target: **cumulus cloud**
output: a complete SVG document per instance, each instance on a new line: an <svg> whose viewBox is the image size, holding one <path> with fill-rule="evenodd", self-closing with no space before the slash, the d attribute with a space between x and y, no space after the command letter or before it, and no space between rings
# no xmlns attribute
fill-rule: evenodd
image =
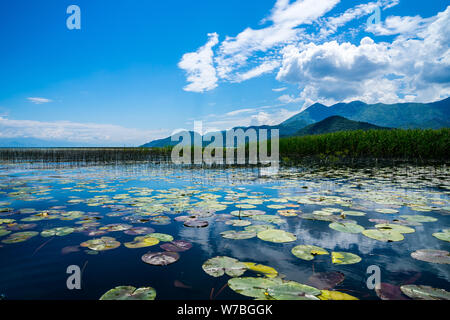
<svg viewBox="0 0 450 320"><path fill-rule="evenodd" d="M46 122L30 120L16 120L0 117L0 138L31 138L54 141L64 141L84 144L119 145L129 145L133 146L142 144L156 138L160 138L166 134L166 130L139 130L115 125L90 123L79 123L67 121Z"/></svg>
<svg viewBox="0 0 450 320"><path fill-rule="evenodd" d="M34 97L30 97L26 99L35 104L42 104L52 102L52 100L46 98Z"/></svg>
<svg viewBox="0 0 450 320"><path fill-rule="evenodd" d="M450 51L448 45L450 38L450 6L444 11L428 21L428 25L422 26L424 19L413 19L414 23L404 27L402 34L391 43L384 42L376 43L369 37L364 38L357 46L348 42L340 43L333 41L327 42L317 45L313 43L303 46L290 45L283 49L283 60L282 65L277 75L278 80L297 84L302 90L299 97L312 101L343 101L360 100L370 103L380 102L391 103L402 101L410 101L414 96L416 101L431 101L447 97L450 93L449 71L450 67ZM412 38L403 35L415 28L421 30ZM394 26L392 22L387 21L385 25Z"/></svg>
<svg viewBox="0 0 450 320"><path fill-rule="evenodd" d="M184 54L178 65L181 69L186 70L188 85L184 87L184 91L202 92L214 89L217 85L218 79L216 75L216 70L213 65L213 56L214 54L212 48L219 42L217 33L210 33L208 36L208 40L206 44L194 52Z"/></svg>

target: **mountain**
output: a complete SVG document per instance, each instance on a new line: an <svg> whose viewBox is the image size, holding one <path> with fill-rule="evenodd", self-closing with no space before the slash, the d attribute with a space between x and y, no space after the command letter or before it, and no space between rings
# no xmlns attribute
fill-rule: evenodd
<svg viewBox="0 0 450 320"><path fill-rule="evenodd" d="M353 121L340 116L333 116L314 124L308 126L296 132L295 136L313 135L331 133L341 131L346 131L363 130L365 131L370 130L374 130L391 129L389 128L381 127L364 122Z"/></svg>
<svg viewBox="0 0 450 320"><path fill-rule="evenodd" d="M385 127L409 129L410 128L426 128L437 129L445 127L450 127L450 97L444 100L431 103L420 103L376 104L367 104L360 101L356 101L349 103L339 103L329 107L323 105L318 103L313 105L304 111L283 122L280 126L287 127L304 126L318 122L332 116L340 116L352 120L366 122L379 126Z"/></svg>
<svg viewBox="0 0 450 320"><path fill-rule="evenodd" d="M332 106L328 107L319 103L314 104L307 109L297 114L278 125L270 126L236 127L245 130L249 128L260 129L279 129L280 137L285 137L299 134L299 130L313 124L317 123L334 116L339 116L355 122L362 122L379 127L390 128L423 128L440 129L438 128L450 127L450 97L443 100L431 103L368 104L360 101L356 101L348 103L339 103ZM156 140L142 146L144 147L159 147L178 144L169 138ZM350 128L355 126L355 124L345 123L341 119L340 123L344 128L347 124ZM339 126L339 121L333 125Z"/></svg>

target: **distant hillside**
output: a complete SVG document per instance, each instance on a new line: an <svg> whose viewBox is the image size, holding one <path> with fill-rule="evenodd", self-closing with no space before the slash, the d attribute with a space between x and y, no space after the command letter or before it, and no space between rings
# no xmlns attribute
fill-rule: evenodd
<svg viewBox="0 0 450 320"><path fill-rule="evenodd" d="M450 127L450 97L444 100L431 103L420 103L376 104L367 104L360 101L356 101L349 103L339 103L329 107L323 105L318 103L313 105L307 109L280 124L281 127L285 127L300 126L300 128L323 120L332 116L340 116L352 120L365 122L384 127L410 129L416 128L429 129L437 129L445 127Z"/></svg>
<svg viewBox="0 0 450 320"><path fill-rule="evenodd" d="M339 116L355 122L361 122L379 127L390 128L394 128L413 129L417 128L424 129L433 129L446 128L450 127L450 98L440 101L429 103L367 104L360 101L356 101L349 103L339 103L329 107L316 103L305 110L277 125L269 126L239 127L245 130L249 128L260 129L279 129L280 137L286 137L298 135L301 129L312 130L304 128L310 125L317 123L334 116ZM162 147L178 144L167 138L153 141L142 146L144 147ZM341 125L345 128L345 123L340 123L331 124L337 127ZM349 128L356 125L346 122ZM319 127L327 125L323 124Z"/></svg>
<svg viewBox="0 0 450 320"><path fill-rule="evenodd" d="M333 116L314 124L307 126L296 133L295 136L301 136L321 134L332 133L342 131L348 131L361 130L365 131L370 130L374 130L391 129L389 128L381 127L364 122L353 121L340 116Z"/></svg>

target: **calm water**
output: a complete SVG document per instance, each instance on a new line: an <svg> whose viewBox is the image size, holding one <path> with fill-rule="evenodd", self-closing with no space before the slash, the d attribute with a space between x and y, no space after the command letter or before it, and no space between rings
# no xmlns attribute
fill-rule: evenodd
<svg viewBox="0 0 450 320"><path fill-rule="evenodd" d="M228 256L242 261L260 263L274 268L287 279L307 284L312 273L341 271L346 279L334 289L362 299L378 299L376 293L366 287L367 268L372 265L380 266L382 282L398 285L419 284L450 290L450 268L448 264L436 264L412 259L411 253L420 249L450 250L449 242L436 239L432 234L450 227L449 170L445 167L425 167L309 169L284 168L275 176L264 176L257 168L216 170L186 169L144 164L127 164L116 166L57 167L2 163L0 167L0 215L4 235L0 237L0 292L8 299L98 299L105 292L117 286L154 287L158 299L209 299L213 287L215 295L227 283L229 276L215 278L203 272L202 263L215 256ZM338 208L332 215L339 216L342 210L364 212L365 216L345 216L368 230L378 224L370 219L392 220L417 215L437 218L435 222L424 222L411 226L416 232L404 235L405 240L397 242L381 242L363 235L340 232L329 228L330 222L306 219L307 215L325 208ZM165 251L158 245L133 249L123 245L137 237L121 231L106 232L100 228L110 224L124 224L135 227L149 227L160 233L169 234L176 240L189 241L193 246L189 251L181 252L179 261L166 266L157 266L144 263L140 258L148 252ZM243 210L260 210L271 216L279 216L283 222L272 226L293 233L298 239L287 243L273 243L256 238L241 240L226 239L220 235L224 231L245 229L225 222L238 217L223 215L239 209ZM318 246L330 251L355 253L363 259L360 263L349 265L332 264L330 256L318 256L312 262L299 259L290 252L293 247L301 244ZM117 248L105 251L95 251L78 245L86 241L105 236L114 238L122 244ZM82 290L67 290L68 265L78 265L82 270ZM206 221L210 224L203 228L186 227L177 216L198 215L197 220ZM35 231L40 233L25 241L16 243L2 242L16 232ZM72 227L74 232L63 236L43 236L40 232L57 227ZM215 299L249 299L225 287ZM280 210L295 210L296 216L280 216ZM388 214L377 212L381 208L395 209L395 213ZM269 223L244 217L254 225ZM257 276L248 270L244 276Z"/></svg>

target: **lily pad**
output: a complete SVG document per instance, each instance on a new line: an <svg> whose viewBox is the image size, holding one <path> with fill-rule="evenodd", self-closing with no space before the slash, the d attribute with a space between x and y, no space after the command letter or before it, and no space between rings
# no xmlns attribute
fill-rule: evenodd
<svg viewBox="0 0 450 320"><path fill-rule="evenodd" d="M115 238L109 237L100 237L102 238L88 240L88 241L81 243L80 246L85 247L87 247L92 250L96 251L100 251L111 250L119 247L120 246L120 242L116 241Z"/></svg>
<svg viewBox="0 0 450 320"><path fill-rule="evenodd" d="M278 300L319 300L316 296L321 294L321 291L313 287L312 287L292 281L283 281L282 283L271 286L267 288L267 295L271 298Z"/></svg>
<svg viewBox="0 0 450 320"><path fill-rule="evenodd" d="M450 252L442 250L425 249L419 250L418 250L410 254L415 259L431 263L444 264L450 264Z"/></svg>
<svg viewBox="0 0 450 320"><path fill-rule="evenodd" d="M125 234L132 235L142 235L152 233L155 231L153 228L145 227L134 227L125 231L124 232Z"/></svg>
<svg viewBox="0 0 450 320"><path fill-rule="evenodd" d="M245 231L241 231L229 230L231 231L227 231L221 232L222 237L227 238L225 239L241 240L250 239L256 237L256 232L244 230Z"/></svg>
<svg viewBox="0 0 450 320"><path fill-rule="evenodd" d="M320 247L309 245L300 245L295 247L291 250L291 251L293 255L301 259L309 261L314 259L316 255L328 255L329 253L328 251Z"/></svg>
<svg viewBox="0 0 450 320"><path fill-rule="evenodd" d="M151 236L152 235L148 235L146 236L139 236L135 238L133 242L130 242L124 243L124 246L131 249L148 247L153 246L159 243L160 241L159 239Z"/></svg>
<svg viewBox="0 0 450 320"><path fill-rule="evenodd" d="M9 244L17 243L26 241L31 238L38 235L40 233L32 231L28 231L26 232L19 232L11 234L6 238L2 240L2 243Z"/></svg>
<svg viewBox="0 0 450 320"><path fill-rule="evenodd" d="M237 227L243 227L251 225L251 222L247 220L229 220L225 223L228 225L231 225Z"/></svg>
<svg viewBox="0 0 450 320"><path fill-rule="evenodd" d="M404 240L404 236L400 233L395 231L381 229L383 230L377 229L367 229L362 232L365 236L379 241L386 242L393 242L400 241Z"/></svg>
<svg viewBox="0 0 450 320"><path fill-rule="evenodd" d="M170 252L167 251L163 252L150 252L142 256L142 261L148 264L161 266L165 266L174 263L179 260L180 256L177 252Z"/></svg>
<svg viewBox="0 0 450 320"><path fill-rule="evenodd" d="M68 227L57 227L59 228L50 229L42 231L41 234L42 237L61 236L65 236L74 232L75 230L74 228Z"/></svg>
<svg viewBox="0 0 450 320"><path fill-rule="evenodd" d="M390 231L397 232L403 234L407 234L416 232L415 231L415 229L406 226L395 224L378 224L374 227L382 231Z"/></svg>
<svg viewBox="0 0 450 320"><path fill-rule="evenodd" d="M428 286L420 285L404 285L400 287L400 288L403 293L409 297L416 300L450 300L450 292L443 289L439 289Z"/></svg>
<svg viewBox="0 0 450 320"><path fill-rule="evenodd" d="M260 299L267 299L267 292L269 287L279 284L282 281L277 278L275 279L266 278L244 277L237 278L233 278L228 280L228 286L235 292L245 296Z"/></svg>
<svg viewBox="0 0 450 320"><path fill-rule="evenodd" d="M400 217L408 221L414 222L418 222L422 223L427 222L435 222L439 220L437 219L432 217L420 215L404 215Z"/></svg>
<svg viewBox="0 0 450 320"><path fill-rule="evenodd" d="M237 277L243 274L247 270L247 266L243 263L236 259L224 256L219 256L207 260L202 266L203 270L209 275L214 277L218 277L222 276L226 274L232 277Z"/></svg>
<svg viewBox="0 0 450 320"><path fill-rule="evenodd" d="M276 228L272 225L268 225L265 224L261 225L254 225L245 227L245 229L246 231L258 233L259 232Z"/></svg>
<svg viewBox="0 0 450 320"><path fill-rule="evenodd" d="M321 300L337 300L341 301L348 300L359 300L359 299L355 297L348 294L337 291L322 290L320 295L317 297Z"/></svg>
<svg viewBox="0 0 450 320"><path fill-rule="evenodd" d="M246 267L250 270L261 274L269 278L273 278L277 277L278 273L274 268L264 265L251 262L243 262Z"/></svg>
<svg viewBox="0 0 450 320"><path fill-rule="evenodd" d="M176 240L171 242L162 244L160 247L165 250L167 251L176 252L183 252L188 250L192 248L192 244L190 242L182 240Z"/></svg>
<svg viewBox="0 0 450 320"><path fill-rule="evenodd" d="M198 220L189 220L184 222L184 226L194 228L204 228L208 226L210 224L206 221Z"/></svg>
<svg viewBox="0 0 450 320"><path fill-rule="evenodd" d="M119 286L106 292L99 300L155 300L156 296L156 292L153 288L149 287L140 288L136 289L135 287L129 286Z"/></svg>
<svg viewBox="0 0 450 320"><path fill-rule="evenodd" d="M312 286L320 290L330 290L332 289L343 282L345 278L344 274L340 272L336 272L330 271L332 272L323 272L315 273L311 276L309 278L307 284Z"/></svg>
<svg viewBox="0 0 450 320"><path fill-rule="evenodd" d="M329 227L332 229L336 230L340 232L349 233L355 234L360 233L365 230L364 227L354 223L340 223L334 222L329 225Z"/></svg>
<svg viewBox="0 0 450 320"><path fill-rule="evenodd" d="M344 265L353 264L359 263L362 259L358 255L346 252L332 252L332 263L335 264L340 264Z"/></svg>
<svg viewBox="0 0 450 320"><path fill-rule="evenodd" d="M287 232L283 230L274 229L270 229L268 230L262 231L257 234L257 237L262 240L277 243L283 243L292 242L296 240L297 238L294 234Z"/></svg>
<svg viewBox="0 0 450 320"><path fill-rule="evenodd" d="M399 286L394 285L387 283L380 283L375 289L377 295L380 299L385 300L407 300L407 298L403 295L401 290Z"/></svg>
<svg viewBox="0 0 450 320"><path fill-rule="evenodd" d="M433 233L433 236L438 239L441 240L445 241L450 242L450 229L446 229L441 232L435 233Z"/></svg>

